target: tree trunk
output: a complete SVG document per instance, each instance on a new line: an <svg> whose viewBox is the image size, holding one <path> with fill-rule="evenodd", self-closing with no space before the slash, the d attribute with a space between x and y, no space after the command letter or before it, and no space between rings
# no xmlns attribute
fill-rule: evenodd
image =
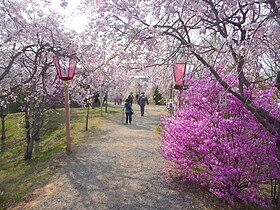
<svg viewBox="0 0 280 210"><path fill-rule="evenodd" d="M5 116L1 116L2 126L2 130L1 134L2 132L1 138L0 153L4 151L5 139L6 138L5 133Z"/></svg>
<svg viewBox="0 0 280 210"><path fill-rule="evenodd" d="M105 94L106 99L105 108L105 112L107 113L108 108L107 110L108 106L108 89Z"/></svg>
<svg viewBox="0 0 280 210"><path fill-rule="evenodd" d="M173 114L173 84L171 83L170 87L169 100L168 105L169 111L169 115L172 116L173 116L174 112Z"/></svg>
<svg viewBox="0 0 280 210"><path fill-rule="evenodd" d="M103 103L104 102L100 103L100 115L102 118L103 114Z"/></svg>
<svg viewBox="0 0 280 210"><path fill-rule="evenodd" d="M88 126L89 114L89 103L87 106L86 122L86 130L88 130Z"/></svg>
<svg viewBox="0 0 280 210"><path fill-rule="evenodd" d="M2 129L1 136L1 140L4 140L6 138L5 131L5 116L1 116Z"/></svg>
<svg viewBox="0 0 280 210"><path fill-rule="evenodd" d="M30 129L31 131L30 125L28 113L27 109L26 108L25 115L25 123L26 135L26 139L27 145L26 152L24 156L25 159L28 160L26 159L31 159L32 155L33 145L32 139L30 133L31 133Z"/></svg>

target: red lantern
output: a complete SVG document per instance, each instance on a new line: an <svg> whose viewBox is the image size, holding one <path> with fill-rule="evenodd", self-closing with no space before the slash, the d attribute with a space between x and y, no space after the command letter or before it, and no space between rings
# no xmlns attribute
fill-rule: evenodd
<svg viewBox="0 0 280 210"><path fill-rule="evenodd" d="M76 70L77 58L75 54L71 54L73 55L67 56L62 57L61 61L59 61L59 57L57 55L53 57L54 62L57 72L58 75L61 80L68 80L66 81L73 79Z"/></svg>
<svg viewBox="0 0 280 210"><path fill-rule="evenodd" d="M184 80L186 68L186 63L176 63L175 65L174 63L173 70L175 83L175 87L173 88L178 89L183 89L183 88L185 85L185 80Z"/></svg>

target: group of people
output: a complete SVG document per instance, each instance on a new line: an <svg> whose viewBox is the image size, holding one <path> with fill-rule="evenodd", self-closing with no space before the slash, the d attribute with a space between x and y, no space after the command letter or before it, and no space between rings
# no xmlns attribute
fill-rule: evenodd
<svg viewBox="0 0 280 210"><path fill-rule="evenodd" d="M122 103L122 97L120 96L116 96L114 99L114 104L117 105L121 105Z"/></svg>
<svg viewBox="0 0 280 210"><path fill-rule="evenodd" d="M128 124L128 121L131 125L133 112L132 105L134 100L134 96L132 92L131 91L128 97L125 101L124 108L126 116L126 119L125 124ZM144 113L145 105L149 103L148 102L147 97L145 97L145 93L143 91L140 96L138 98L138 105L140 106L140 110L141 116L144 116Z"/></svg>

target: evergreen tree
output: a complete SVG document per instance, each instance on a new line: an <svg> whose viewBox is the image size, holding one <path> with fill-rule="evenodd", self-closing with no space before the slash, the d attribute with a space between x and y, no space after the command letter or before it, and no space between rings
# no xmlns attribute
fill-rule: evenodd
<svg viewBox="0 0 280 210"><path fill-rule="evenodd" d="M159 105L160 103L161 98L162 100L162 95L159 91L159 90L158 86L157 86L154 91L153 95L153 99L154 99L156 105Z"/></svg>

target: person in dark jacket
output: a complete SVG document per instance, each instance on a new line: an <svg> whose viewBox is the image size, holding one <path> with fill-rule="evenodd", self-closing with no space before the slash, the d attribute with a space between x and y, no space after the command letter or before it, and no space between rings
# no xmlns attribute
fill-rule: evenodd
<svg viewBox="0 0 280 210"><path fill-rule="evenodd" d="M142 92L138 99L138 104L140 107L141 112L141 116L144 116L144 111L147 100L147 98L145 96L144 92Z"/></svg>
<svg viewBox="0 0 280 210"><path fill-rule="evenodd" d="M126 99L125 102L124 106L126 117L126 123L124 124L128 124L128 120L131 125L132 120L132 108L130 102L129 104L129 99Z"/></svg>
<svg viewBox="0 0 280 210"><path fill-rule="evenodd" d="M131 91L128 97L129 102L131 105L132 106L134 98L134 96L132 92Z"/></svg>

